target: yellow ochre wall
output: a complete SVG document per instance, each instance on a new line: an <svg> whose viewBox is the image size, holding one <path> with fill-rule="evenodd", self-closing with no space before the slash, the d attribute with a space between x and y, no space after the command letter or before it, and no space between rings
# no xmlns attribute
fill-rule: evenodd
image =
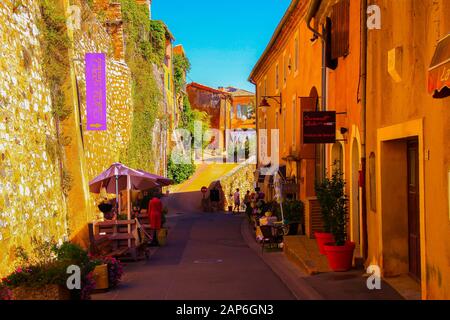
<svg viewBox="0 0 450 320"><path fill-rule="evenodd" d="M62 134L70 139L70 144L64 148L63 161L74 179L67 197L62 193L58 159L52 160L46 146L47 140L56 138L56 129L53 116L49 87L45 80L42 65L42 53L37 25L40 14L37 1L27 0L13 14L13 1L7 0L0 3L0 37L2 44L0 55L0 166L0 277L13 270L16 262L15 249L21 246L30 253L32 237L47 240L53 239L61 242L68 238L83 245L87 245L87 223L97 217L98 210L94 207L93 197L88 191L88 181L119 159L121 148L126 145L130 136L133 108L131 98L131 77L128 67L124 62L113 59L112 41L102 25L95 21L88 26L83 25L81 30L68 30L69 36L73 41L69 51L71 70L70 77L65 84L66 103L72 108L73 112L68 119L61 123ZM104 132L87 132L85 113L84 52L107 52L107 120L108 130ZM69 0L60 0L58 4L67 8ZM78 4L85 1L73 1ZM80 131L80 116L82 127Z"/></svg>
<svg viewBox="0 0 450 320"><path fill-rule="evenodd" d="M404 174L406 170L405 146L400 139L418 136L419 146L420 211L422 284L422 299L450 299L450 229L448 175L450 168L450 98L434 99L427 91L427 71L438 40L450 32L450 21L447 16L450 11L450 2L445 0L404 0L398 1L378 0L373 3L380 6L382 15L382 30L369 30L368 36L367 157L372 151L376 157L376 210L372 211L368 205L368 220L369 258L371 262L380 264L384 275L395 275L407 272L408 256L400 252L407 252L405 240L408 231L398 226L404 220L407 213L404 196L406 191L400 192L393 189L392 179L405 179ZM400 82L395 82L388 72L388 51L396 47L401 47L402 55L397 65L401 78ZM369 205L371 196L368 189L366 197ZM390 214L395 214L399 219L393 221ZM395 166L390 160L397 159Z"/></svg>
<svg viewBox="0 0 450 320"><path fill-rule="evenodd" d="M12 1L7 0L0 3L0 35L2 46L0 53L0 222L0 277L10 271L15 261L14 252L17 247L30 248L32 236L48 239L52 237L60 241L66 236L66 209L65 200L60 187L61 183L57 160L50 157L46 147L47 137L55 138L56 128L51 112L50 93L44 78L40 63L42 53L39 43L36 15L38 11L36 1L23 1L29 9L30 15L22 11L12 14ZM30 59L27 63L26 56Z"/></svg>

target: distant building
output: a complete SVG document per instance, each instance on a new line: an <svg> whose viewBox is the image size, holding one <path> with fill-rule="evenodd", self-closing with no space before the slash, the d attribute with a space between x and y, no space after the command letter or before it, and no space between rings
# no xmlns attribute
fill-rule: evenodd
<svg viewBox="0 0 450 320"><path fill-rule="evenodd" d="M227 92L209 87L198 83L193 82L187 85L187 92L191 106L194 109L205 112L210 116L210 125L211 129L217 129L220 133L219 142L217 146L219 149L223 150L226 145L225 134L227 129L230 129L229 111L231 107L232 99L232 95Z"/></svg>
<svg viewBox="0 0 450 320"><path fill-rule="evenodd" d="M251 92L233 87L229 86L224 88L220 86L219 90L226 92L231 94L232 98L232 105L229 111L229 125L230 129L235 130L243 129L248 130L256 130L256 123L255 94Z"/></svg>

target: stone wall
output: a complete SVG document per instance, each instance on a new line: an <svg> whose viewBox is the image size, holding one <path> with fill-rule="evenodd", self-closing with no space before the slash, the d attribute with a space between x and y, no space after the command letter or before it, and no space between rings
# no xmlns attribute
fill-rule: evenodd
<svg viewBox="0 0 450 320"><path fill-rule="evenodd" d="M49 87L45 80L42 65L43 55L39 40L40 34L37 23L40 16L37 0L24 0L17 6L15 1L7 0L0 3L0 36L2 47L0 56L0 277L11 271L15 265L15 250L21 246L30 254L32 238L59 241L69 238L83 245L87 244L87 223L96 218L98 211L93 205L93 197L88 190L88 181L119 159L130 138L133 111L130 70L123 60L116 60L118 46L113 38L89 10L84 0L73 0L72 4L83 4L81 29L69 34L73 41L70 60L72 79L67 79L66 102L75 111L58 127L61 134L71 139L70 144L64 148L63 161L73 177L72 188L67 197L62 193L60 161L50 150L55 150L54 144L57 139L57 130L52 112L52 105ZM86 131L86 112L84 56L85 52L103 52L107 54L107 131ZM61 0L61 4L67 7L69 1Z"/></svg>
<svg viewBox="0 0 450 320"><path fill-rule="evenodd" d="M129 141L131 133L132 115L133 109L131 91L131 74L127 65L122 60L115 60L113 51L111 45L111 38L104 28L98 24L88 23L89 20L82 23L89 25L74 33L75 51L75 56L74 63L80 101L81 120L83 131L83 141L87 163L87 169L89 181L113 163L119 161L120 154L123 152ZM86 53L92 53L95 52L101 52L107 55L107 131L86 131L86 125L85 68L84 58ZM91 32L83 32L88 29L89 28ZM88 10L85 6L84 10Z"/></svg>
<svg viewBox="0 0 450 320"><path fill-rule="evenodd" d="M66 236L66 206L64 196L62 192L58 162L48 151L47 141L56 139L56 130L51 105L50 93L44 78L41 64L42 54L38 37L37 18L39 14L37 1L29 0L22 1L23 5L13 11L13 0L0 1L0 36L2 47L0 51L0 222L0 276L10 271L14 264L14 251L19 246L29 250L31 237L60 240Z"/></svg>
<svg viewBox="0 0 450 320"><path fill-rule="evenodd" d="M223 203L223 210L228 210L229 204L234 206L233 201L230 197L230 194L234 194L234 193L238 187L240 189L241 199L241 203L243 203L243 198L247 190L254 191L254 172L256 168L254 157L252 157L237 167L221 178L217 181L212 182L208 189L212 189L215 185L219 188L221 195L221 199L225 200L220 202L221 207Z"/></svg>

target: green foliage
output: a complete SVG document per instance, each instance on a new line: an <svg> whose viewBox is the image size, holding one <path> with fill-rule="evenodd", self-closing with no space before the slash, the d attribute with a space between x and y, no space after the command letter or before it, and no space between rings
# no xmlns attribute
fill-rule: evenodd
<svg viewBox="0 0 450 320"><path fill-rule="evenodd" d="M138 55L148 62L152 62L160 66L163 64L165 58L166 38L168 34L163 22L151 20L149 18L149 12L147 6L138 5L135 0L121 0L122 10L122 15L125 26L125 32L127 36L127 49L131 49L128 53Z"/></svg>
<svg viewBox="0 0 450 320"><path fill-rule="evenodd" d="M52 102L52 112L58 126L60 122L65 120L71 115L72 109L71 103L66 99L65 90L66 92L65 83L70 75L70 67L68 51L70 46L70 40L67 33L66 17L63 8L52 0L40 0L39 3L41 18L38 22L38 27L41 33L40 42L43 51L42 60L44 76L50 89L50 93ZM70 138L66 137L59 131L56 138L47 137L46 148L52 161L57 157L62 164L61 179L61 187L63 192L66 197L72 186L73 180L70 173L63 162L63 147L70 145Z"/></svg>
<svg viewBox="0 0 450 320"><path fill-rule="evenodd" d="M304 219L304 205L302 201L298 200L287 200L283 202L284 217L288 222L289 223L303 223Z"/></svg>
<svg viewBox="0 0 450 320"><path fill-rule="evenodd" d="M205 148L209 143L209 138L205 133L209 130L210 126L210 118L208 114L204 112L197 110L191 108L190 102L186 94L183 98L183 111L181 114L180 128L188 130L193 138L195 133L195 125L196 121L200 121L202 124L202 135L203 139L202 144L202 148ZM191 142L193 149L194 147L194 139L192 139ZM200 136L198 139L201 140Z"/></svg>
<svg viewBox="0 0 450 320"><path fill-rule="evenodd" d="M153 171L154 165L154 154L152 144L152 133L156 118L159 116L158 112L159 106L162 100L162 95L154 78L153 67L152 63L161 64L164 58L164 53L161 47L161 41L155 39L161 38L161 34L149 19L148 7L137 4L135 0L122 0L122 12L124 23L124 31L126 35L126 60L131 71L132 77L132 93L134 108L131 137L130 142L125 153L121 155L121 161L127 165L148 171ZM153 42L150 41L150 33L152 36ZM154 48L152 43L157 43Z"/></svg>
<svg viewBox="0 0 450 320"><path fill-rule="evenodd" d="M152 53L151 58L154 63L160 66L164 63L166 52L166 40L169 36L168 32L163 22L159 21L151 20L150 23L150 33L152 49Z"/></svg>
<svg viewBox="0 0 450 320"><path fill-rule="evenodd" d="M81 270L82 290L72 290L72 298L78 299L87 293L85 288L91 273L95 267L96 262L90 259L86 251L78 245L67 242L58 247L53 240L45 240L32 238L32 254L27 253L23 248L19 247L16 251L16 256L19 258L20 264L13 273L4 278L0 284L9 288L22 287L28 287L39 288L49 284L65 285L69 275L67 272L68 267L72 265L79 266Z"/></svg>
<svg viewBox="0 0 450 320"><path fill-rule="evenodd" d="M316 187L315 187L318 200L320 204L324 225L324 231L333 233L337 246L344 245L347 238L347 217L348 213L347 206L347 198L345 194L345 181L343 178L343 173L339 170L335 170L333 173L331 178L326 177L321 183L316 183Z"/></svg>
<svg viewBox="0 0 450 320"><path fill-rule="evenodd" d="M176 182L174 183L180 183L188 179L195 171L195 164L191 163L180 163L184 161L182 161L175 155L174 154L175 161L173 161L172 156L169 157L168 164L168 177L173 180Z"/></svg>
<svg viewBox="0 0 450 320"><path fill-rule="evenodd" d="M186 79L185 81L185 77L186 73L190 71L191 65L187 57L184 56L180 54L175 54L173 58L173 64L174 82L175 92L177 95L180 94L185 85Z"/></svg>
<svg viewBox="0 0 450 320"><path fill-rule="evenodd" d="M43 52L42 61L44 75L50 87L50 91L52 102L53 113L60 121L64 120L70 115L72 110L70 103L66 103L64 91L64 82L68 79L70 71L70 66L69 62L68 51L70 44L70 40L67 34L66 19L63 9L51 0L40 0L39 7L42 19L39 20L38 27L41 33L40 41Z"/></svg>

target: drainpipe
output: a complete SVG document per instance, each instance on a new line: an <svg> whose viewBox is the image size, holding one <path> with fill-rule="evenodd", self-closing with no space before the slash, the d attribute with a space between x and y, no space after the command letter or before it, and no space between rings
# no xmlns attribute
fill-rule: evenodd
<svg viewBox="0 0 450 320"><path fill-rule="evenodd" d="M361 132L361 161L362 193L361 197L362 199L361 204L362 208L363 246L363 258L368 259L368 239L367 216L366 186L366 117L367 95L367 47L368 43L367 38L367 7L368 5L367 0L361 0L361 24L360 28L361 32L361 72L360 76L361 82L361 112L360 116Z"/></svg>

